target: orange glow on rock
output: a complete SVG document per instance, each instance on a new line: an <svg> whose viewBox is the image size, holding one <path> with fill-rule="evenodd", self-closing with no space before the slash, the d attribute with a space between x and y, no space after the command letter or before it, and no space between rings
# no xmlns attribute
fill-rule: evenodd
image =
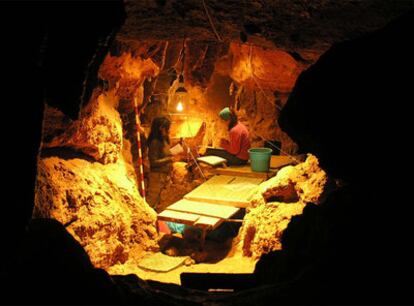
<svg viewBox="0 0 414 306"><path fill-rule="evenodd" d="M241 83L256 87L258 82L263 89L276 90L282 92L290 92L292 89L296 80L302 69L298 63L288 53L281 50L275 50L265 49L260 47L243 44L231 43L230 48L233 58L231 77Z"/></svg>

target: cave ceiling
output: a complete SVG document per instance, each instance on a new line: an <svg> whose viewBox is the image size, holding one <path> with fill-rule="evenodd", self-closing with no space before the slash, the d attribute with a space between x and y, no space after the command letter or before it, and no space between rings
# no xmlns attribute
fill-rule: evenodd
<svg viewBox="0 0 414 306"><path fill-rule="evenodd" d="M157 40L167 40L184 39L223 42L235 41L251 43L259 46L276 48L290 53L298 60L313 62L334 43L354 38L382 27L393 19L414 7L414 1L401 0L397 1L359 0L332 1L326 0L298 0L294 1L276 0L271 1L205 0L127 0L125 3L127 18L116 39L133 44L140 41Z"/></svg>

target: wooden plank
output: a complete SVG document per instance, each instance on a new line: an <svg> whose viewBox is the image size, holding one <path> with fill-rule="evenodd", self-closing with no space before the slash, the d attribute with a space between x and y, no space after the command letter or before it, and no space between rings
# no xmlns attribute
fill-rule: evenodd
<svg viewBox="0 0 414 306"><path fill-rule="evenodd" d="M176 211L172 211L172 210L167 209L158 214L158 219L161 220L175 222L189 225L193 225L201 216L199 215L188 213Z"/></svg>
<svg viewBox="0 0 414 306"><path fill-rule="evenodd" d="M257 189L257 186L265 179L259 178L255 178L243 177L235 176L231 183L227 184L221 186L217 193L217 196L220 197L233 200L246 201L248 200L248 195L253 191Z"/></svg>
<svg viewBox="0 0 414 306"><path fill-rule="evenodd" d="M270 162L270 168L268 172L256 172L252 171L250 165L236 166L229 166L222 168L221 167L212 169L212 172L216 174L232 176L238 176L251 177L262 178L267 179L276 175L278 169L284 166L289 165L295 163L295 161L293 157L282 155L272 155Z"/></svg>
<svg viewBox="0 0 414 306"><path fill-rule="evenodd" d="M263 179L255 178L235 177L237 178L233 181L231 185L226 187L227 188L231 187L236 189L235 190L235 194L233 196L238 199L249 200L252 193L256 191L257 190L257 186L265 180Z"/></svg>
<svg viewBox="0 0 414 306"><path fill-rule="evenodd" d="M216 175L211 178L206 182L196 188L184 196L184 198L188 198L189 200L189 197L197 199L198 197L199 196L204 197L205 194L213 195L219 192L222 187L227 184L236 179L235 178L234 176L218 175ZM223 192L223 190L220 191Z"/></svg>
<svg viewBox="0 0 414 306"><path fill-rule="evenodd" d="M234 176L222 175L216 175L212 177L206 182L202 185L201 186L205 185L207 184L212 186L219 185L227 184L234 180Z"/></svg>
<svg viewBox="0 0 414 306"><path fill-rule="evenodd" d="M294 163L295 161L292 157L283 155L272 155L271 158L270 164L270 168L278 168Z"/></svg>
<svg viewBox="0 0 414 306"><path fill-rule="evenodd" d="M245 189L247 188L252 189L254 186L251 185L258 185L265 179L261 178L244 177L234 176L220 175L216 175L211 178L206 182L199 186L186 195L193 195L191 196L199 195L212 194L210 195L219 194L227 194L231 191L240 191L240 189Z"/></svg>
<svg viewBox="0 0 414 306"><path fill-rule="evenodd" d="M278 170L275 170L269 169L269 172L255 172L251 170L251 166L250 165L247 165L243 166L229 166L225 168L215 168L211 171L216 174L232 176L238 176L249 177L267 179L276 175L277 171Z"/></svg>
<svg viewBox="0 0 414 306"><path fill-rule="evenodd" d="M209 203L205 203L193 201L190 201L186 199L183 199L167 207L168 210L187 213L200 215L210 217L216 217L226 219L231 217L241 209L231 206L217 205Z"/></svg>
<svg viewBox="0 0 414 306"><path fill-rule="evenodd" d="M202 202L239 207L239 208L248 206L251 194L264 179L262 178L257 178L234 176L219 175L212 178L183 197L188 200Z"/></svg>
<svg viewBox="0 0 414 306"><path fill-rule="evenodd" d="M211 230L213 230L219 226L224 220L219 218L203 216L202 216L194 223L194 227L195 226Z"/></svg>
<svg viewBox="0 0 414 306"><path fill-rule="evenodd" d="M185 196L185 200L186 199L193 201L201 201L207 203L221 205L226 206L230 206L238 208L245 208L249 206L249 201L233 200L229 199L231 200L226 199L205 197L201 196L194 197L188 196L190 197Z"/></svg>
<svg viewBox="0 0 414 306"><path fill-rule="evenodd" d="M243 177L236 177L235 180L232 181L232 184L244 183L255 184L253 185L258 185L265 180L263 178L259 178Z"/></svg>

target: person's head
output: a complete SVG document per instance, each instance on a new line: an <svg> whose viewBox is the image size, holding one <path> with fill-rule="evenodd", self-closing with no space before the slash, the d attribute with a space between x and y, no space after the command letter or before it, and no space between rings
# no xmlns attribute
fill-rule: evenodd
<svg viewBox="0 0 414 306"><path fill-rule="evenodd" d="M219 116L220 118L228 123L228 127L229 131L231 129L237 124L238 120L237 116L233 110L228 107L225 107L220 111Z"/></svg>
<svg viewBox="0 0 414 306"><path fill-rule="evenodd" d="M171 124L171 122L168 118L164 117L156 117L152 122L150 134L148 138L148 142L151 144L152 140L156 139L160 141L164 141L165 140L168 144L170 141L169 136L169 132Z"/></svg>

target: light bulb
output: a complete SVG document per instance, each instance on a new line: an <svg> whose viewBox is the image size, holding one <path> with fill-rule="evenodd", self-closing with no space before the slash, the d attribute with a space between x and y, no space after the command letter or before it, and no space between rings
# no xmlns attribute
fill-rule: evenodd
<svg viewBox="0 0 414 306"><path fill-rule="evenodd" d="M179 101L177 105L176 109L178 112L182 112L183 110L183 105L181 101Z"/></svg>

